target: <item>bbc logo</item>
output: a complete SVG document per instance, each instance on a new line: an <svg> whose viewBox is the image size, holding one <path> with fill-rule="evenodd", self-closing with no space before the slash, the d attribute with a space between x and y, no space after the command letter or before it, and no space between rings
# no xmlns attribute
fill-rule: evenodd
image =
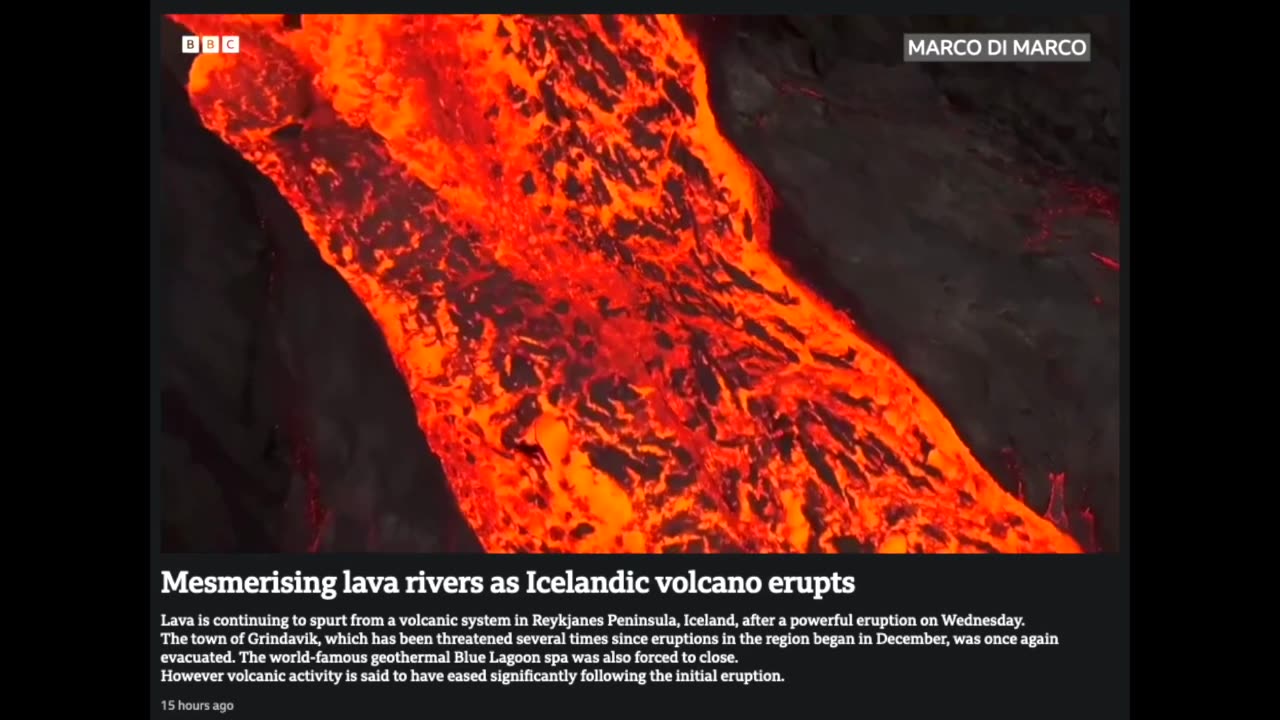
<svg viewBox="0 0 1280 720"><path fill-rule="evenodd" d="M198 54L202 53L211 54L223 53L228 54L238 54L240 50L240 40L238 36L182 36L182 53L187 54Z"/></svg>

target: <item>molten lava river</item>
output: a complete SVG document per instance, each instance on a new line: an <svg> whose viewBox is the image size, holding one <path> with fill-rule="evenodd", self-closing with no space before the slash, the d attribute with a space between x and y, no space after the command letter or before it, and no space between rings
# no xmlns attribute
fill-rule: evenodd
<svg viewBox="0 0 1280 720"><path fill-rule="evenodd" d="M768 253L768 190L719 131L708 100L706 66L674 16L304 16L300 30L282 16L180 16L174 18L199 35L240 35L240 54L198 56L188 81L191 99L206 126L270 177L298 214L325 260L339 271L378 322L409 388L430 447L440 456L464 515L490 552L1079 552L1076 541L1002 489L976 460L939 409L895 363L859 336L853 321L788 275Z"/></svg>

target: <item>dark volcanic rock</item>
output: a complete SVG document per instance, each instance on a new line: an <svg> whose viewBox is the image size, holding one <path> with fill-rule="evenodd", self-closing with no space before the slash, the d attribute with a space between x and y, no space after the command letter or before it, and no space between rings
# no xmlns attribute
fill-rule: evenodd
<svg viewBox="0 0 1280 720"><path fill-rule="evenodd" d="M159 439L165 551L477 551L480 546L456 506L439 463L424 441L405 387L378 329L341 277L321 261L294 214L270 183L201 126L180 83L190 60L168 57L163 90L163 138L164 230L156 251L164 282L157 292L163 326L158 334L163 432Z"/></svg>
<svg viewBox="0 0 1280 720"><path fill-rule="evenodd" d="M736 27L739 40L748 39L755 50L770 56L768 64L797 80L836 84L837 99L860 99L840 89L842 75L846 82L857 67L900 65L903 33L991 32L1002 33L1045 32L1079 32L1092 34L1093 54L1089 64L1064 63L1010 64L938 63L911 66L910 74L926 77L952 108L969 113L969 121L985 130L986 139L1026 162L1054 167L1110 186L1119 184L1122 161L1119 133L1123 89L1120 58L1122 27L1118 19L1100 15L1071 18L812 16L750 18ZM907 110L890 105L882 110Z"/></svg>
<svg viewBox="0 0 1280 720"><path fill-rule="evenodd" d="M1116 31L1101 19L1075 23L996 20L760 17L713 29L712 79L721 127L769 179L780 203L773 246L800 274L845 306L935 398L982 461L1012 492L1024 491L1029 506L1048 510L1051 473L1066 473L1066 505L1079 519L1086 507L1097 517L1103 548L1116 548L1118 505L1118 274L1090 253L1117 258L1118 231L1106 205L1121 170L1115 124L1120 108L1120 75L1112 51ZM1032 31L1093 31L1096 61L1087 65L901 65L901 32ZM1072 528L1089 545L1087 527Z"/></svg>

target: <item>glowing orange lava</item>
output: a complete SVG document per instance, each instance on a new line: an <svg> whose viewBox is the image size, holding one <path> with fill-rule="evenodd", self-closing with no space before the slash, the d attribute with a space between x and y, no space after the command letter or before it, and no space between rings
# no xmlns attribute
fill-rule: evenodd
<svg viewBox="0 0 1280 720"><path fill-rule="evenodd" d="M641 552L686 551L1079 552L1073 540L1004 491L977 462L940 411L899 367L859 337L852 321L785 274L767 251L768 205L752 169L719 133L708 99L704 64L675 16L359 16L305 16L301 29L289 29L281 16L174 16L197 34L241 36L241 54L198 57L190 76L190 95L205 124L270 177L298 213L325 259L342 274L381 326L413 396L421 426L442 461L464 513L488 551Z"/></svg>

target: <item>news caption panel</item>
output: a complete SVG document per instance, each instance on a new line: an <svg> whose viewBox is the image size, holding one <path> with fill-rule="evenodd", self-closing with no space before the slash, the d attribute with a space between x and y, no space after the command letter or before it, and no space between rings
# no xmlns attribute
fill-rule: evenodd
<svg viewBox="0 0 1280 720"><path fill-rule="evenodd" d="M1099 718L1114 717L1128 680L1118 647L1127 642L1119 558L1108 556L1013 556L982 558L847 556L480 556L241 558L164 556L155 577L154 680L162 713L202 711L277 718L283 707L313 719L355 712L393 718L451 694L513 700L539 693L604 693L613 698L660 699L672 690L722 695L730 705L778 693L836 700L856 692L863 710L890 712L911 692L913 707L1013 717L1021 702L1047 702ZM973 682L1001 695L999 708Z"/></svg>

